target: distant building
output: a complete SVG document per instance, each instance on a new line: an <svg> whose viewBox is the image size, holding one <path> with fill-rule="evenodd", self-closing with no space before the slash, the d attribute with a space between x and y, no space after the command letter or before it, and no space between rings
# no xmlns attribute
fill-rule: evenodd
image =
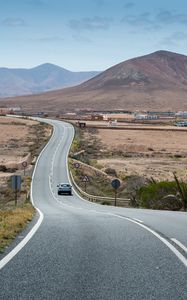
<svg viewBox="0 0 187 300"><path fill-rule="evenodd" d="M142 114L135 114L134 118L136 119L134 120L158 120L159 118L160 117L156 115Z"/></svg>
<svg viewBox="0 0 187 300"><path fill-rule="evenodd" d="M180 127L187 127L187 122L183 121L178 121L180 122L176 122L175 125L175 126Z"/></svg>
<svg viewBox="0 0 187 300"><path fill-rule="evenodd" d="M175 116L176 117L178 117L187 118L187 111L180 111L176 113Z"/></svg>
<svg viewBox="0 0 187 300"><path fill-rule="evenodd" d="M175 112L167 111L148 111L147 114L150 115L155 115L159 116L163 118L164 117L174 117L175 116Z"/></svg>

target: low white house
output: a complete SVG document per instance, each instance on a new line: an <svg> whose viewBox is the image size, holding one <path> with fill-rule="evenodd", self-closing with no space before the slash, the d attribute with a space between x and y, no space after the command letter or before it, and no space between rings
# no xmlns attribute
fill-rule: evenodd
<svg viewBox="0 0 187 300"><path fill-rule="evenodd" d="M135 117L136 120L155 120L159 119L159 116L155 115L141 114L136 114Z"/></svg>
<svg viewBox="0 0 187 300"><path fill-rule="evenodd" d="M187 111L180 111L176 113L175 116L178 117L186 117L187 119Z"/></svg>

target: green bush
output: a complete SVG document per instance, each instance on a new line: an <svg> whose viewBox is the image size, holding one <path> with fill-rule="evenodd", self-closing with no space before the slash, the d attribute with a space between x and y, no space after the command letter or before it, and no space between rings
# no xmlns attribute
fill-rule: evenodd
<svg viewBox="0 0 187 300"><path fill-rule="evenodd" d="M178 194L178 190L176 182L169 182L165 181L167 182L162 182L152 183L139 189L138 194L140 207L148 208L153 209L165 209L176 210L180 210L182 206L182 202L178 198L176 195ZM183 183L183 186L184 184L187 189L187 185ZM169 194L171 197L166 198Z"/></svg>
<svg viewBox="0 0 187 300"><path fill-rule="evenodd" d="M80 144L78 140L76 139L74 139L72 143L71 148L72 153L76 152L80 150Z"/></svg>
<svg viewBox="0 0 187 300"><path fill-rule="evenodd" d="M105 200L101 202L102 205L106 205L110 206L111 204L109 201Z"/></svg>

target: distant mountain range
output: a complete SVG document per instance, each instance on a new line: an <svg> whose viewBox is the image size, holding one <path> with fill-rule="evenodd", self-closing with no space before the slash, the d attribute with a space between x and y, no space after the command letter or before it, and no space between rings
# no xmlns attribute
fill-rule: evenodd
<svg viewBox="0 0 187 300"><path fill-rule="evenodd" d="M112 110L119 109L135 111L136 110L151 110L164 111L187 110L187 56L166 51L158 51L151 54L128 60L114 66L91 79L77 86L47 93L35 96L22 97L18 97L11 99L6 99L1 102L5 105L21 105L22 108L30 112L35 112L38 110L56 112L74 111L78 109Z"/></svg>
<svg viewBox="0 0 187 300"><path fill-rule="evenodd" d="M73 72L52 64L47 63L30 69L20 69L0 68L0 97L7 97L11 96L33 94L40 93L48 91L55 90L66 87L73 86L77 85L99 74L100 73L96 71L84 72Z"/></svg>

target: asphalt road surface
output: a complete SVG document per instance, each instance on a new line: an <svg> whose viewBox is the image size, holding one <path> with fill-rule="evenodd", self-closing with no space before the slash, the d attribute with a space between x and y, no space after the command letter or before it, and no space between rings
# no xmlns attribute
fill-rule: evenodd
<svg viewBox="0 0 187 300"><path fill-rule="evenodd" d="M95 300L158 299L169 300L187 299L187 214L182 212L154 211L150 210L118 208L99 205L90 203L82 199L73 190L73 196L57 196L57 184L61 182L69 182L69 176L67 170L67 155L74 133L73 127L69 124L58 121L48 121L54 124L54 134L39 158L35 171L33 180L32 193L35 206L40 210L38 230L13 258L7 263L3 263L3 255L0 267L0 299L4 300L9 299L53 299L82 300L91 299ZM20 235L17 240L25 239Z"/></svg>

